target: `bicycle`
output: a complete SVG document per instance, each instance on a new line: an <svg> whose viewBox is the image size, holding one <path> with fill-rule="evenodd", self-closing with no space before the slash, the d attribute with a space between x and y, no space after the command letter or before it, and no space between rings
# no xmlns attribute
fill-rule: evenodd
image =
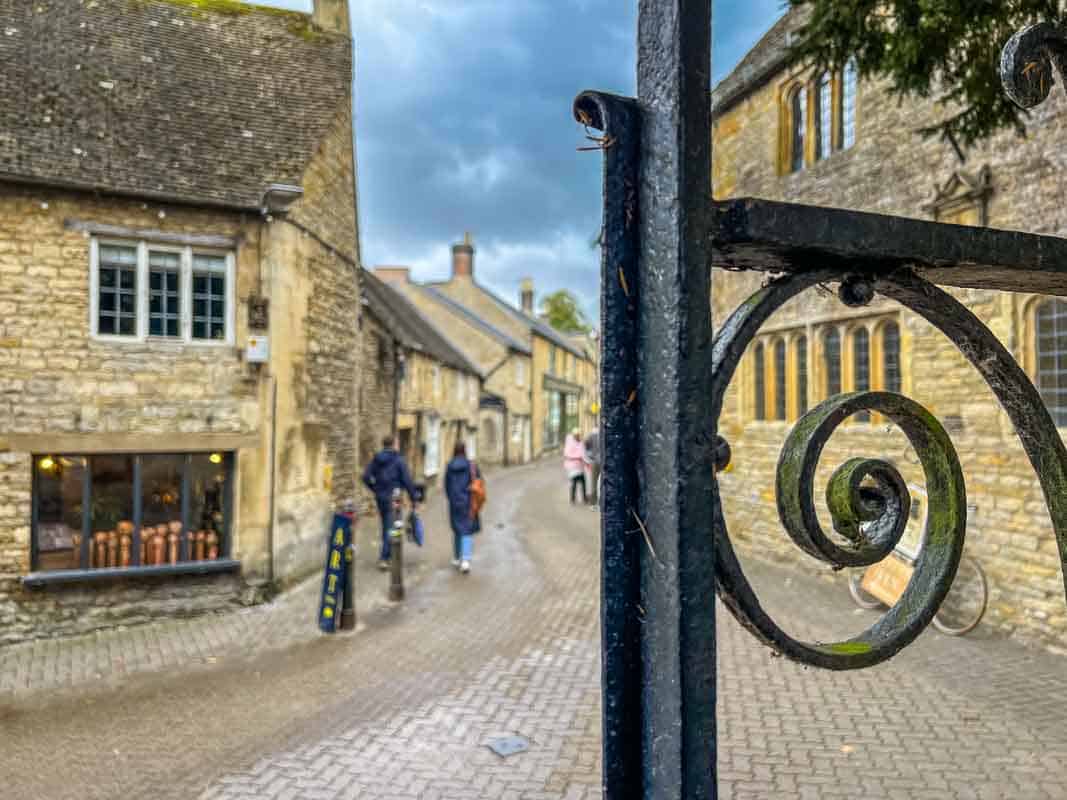
<svg viewBox="0 0 1067 800"><path fill-rule="evenodd" d="M848 589L855 603L863 609L874 610L887 607L893 602L892 591L878 586L877 579L884 573L896 572L896 576L888 576L889 584L904 577L909 578L927 537L928 516L926 506L927 493L923 487L908 483L908 489L912 496L912 519L916 518L916 510L921 504L923 522L918 540L912 547L903 538L889 558L895 558L903 564L888 564L884 561L866 568L853 570L848 576ZM983 617L988 605L988 581L982 568L974 559L963 556L949 592L934 617L933 626L946 635L959 636L968 633L978 625ZM881 596L870 593L868 589L881 590ZM916 497L922 497L921 503L916 503Z"/></svg>

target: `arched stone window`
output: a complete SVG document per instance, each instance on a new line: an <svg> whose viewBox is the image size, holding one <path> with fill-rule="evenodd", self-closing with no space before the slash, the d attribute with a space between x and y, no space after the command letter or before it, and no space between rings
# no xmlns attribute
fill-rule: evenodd
<svg viewBox="0 0 1067 800"><path fill-rule="evenodd" d="M787 418L787 385L786 378L787 356L786 342L780 338L774 345L774 395L775 419L784 422Z"/></svg>
<svg viewBox="0 0 1067 800"><path fill-rule="evenodd" d="M856 140L856 111L858 87L858 69L854 59L850 59L845 66L842 77L841 129L841 149L848 149L854 145Z"/></svg>
<svg viewBox="0 0 1067 800"><path fill-rule="evenodd" d="M1035 309L1035 332L1036 382L1041 396L1057 426L1067 426L1067 302L1056 299L1042 301Z"/></svg>
<svg viewBox="0 0 1067 800"><path fill-rule="evenodd" d="M881 329L882 375L882 387L887 391L900 393L901 389L900 333L898 323L890 321L885 323Z"/></svg>
<svg viewBox="0 0 1067 800"><path fill-rule="evenodd" d="M868 330L864 327L858 327L852 333L853 391L868 391L870 387L870 344ZM871 419L868 411L860 411L855 416L858 421L867 422Z"/></svg>
<svg viewBox="0 0 1067 800"><path fill-rule="evenodd" d="M841 393L842 388L841 381L841 340L839 332L832 327L823 335L823 357L825 381L825 396L830 397Z"/></svg>
<svg viewBox="0 0 1067 800"><path fill-rule="evenodd" d="M766 390L765 381L764 346L758 343L754 349L753 358L754 380L754 419L759 420L766 420L766 415L765 390Z"/></svg>
<svg viewBox="0 0 1067 800"><path fill-rule="evenodd" d="M833 150L833 81L829 72L825 72L819 78L816 84L815 121L814 129L816 138L815 155L816 160L821 160L829 157Z"/></svg>
<svg viewBox="0 0 1067 800"><path fill-rule="evenodd" d="M805 161L805 146L807 122L806 116L807 98L807 92L805 86L796 86L792 93L789 106L790 138L790 171L795 172L803 169Z"/></svg>

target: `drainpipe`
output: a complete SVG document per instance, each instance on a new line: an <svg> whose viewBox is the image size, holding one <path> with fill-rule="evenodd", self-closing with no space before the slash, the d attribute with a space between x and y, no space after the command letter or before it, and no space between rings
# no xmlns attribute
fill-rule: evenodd
<svg viewBox="0 0 1067 800"><path fill-rule="evenodd" d="M276 464L277 403L277 377L271 373L271 433L269 451L269 515L267 535L268 543L268 584L273 587L275 576L275 559L274 544L275 510Z"/></svg>

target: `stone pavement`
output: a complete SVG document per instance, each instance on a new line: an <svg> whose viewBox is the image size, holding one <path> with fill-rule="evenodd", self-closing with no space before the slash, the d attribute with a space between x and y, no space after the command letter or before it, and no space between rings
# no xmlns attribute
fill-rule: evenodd
<svg viewBox="0 0 1067 800"><path fill-rule="evenodd" d="M597 514L567 506L557 466L545 465L493 477L486 530L478 539L474 573L460 577L442 555L404 605L367 614L365 632L352 637L307 637L283 646L286 605L273 607L278 631L266 636L279 646L196 669L168 668L131 675L120 690L19 691L0 701L0 774L6 798L307 798L572 800L599 797L599 671ZM853 673L817 673L772 657L723 612L719 618L719 763L722 798L1047 798L1067 796L1067 731L1060 708L1067 691L1067 661L980 633L955 640L930 631L889 665ZM798 632L821 640L871 621L852 607L844 589L753 562L751 576L767 609ZM502 760L485 747L494 737L511 734L527 736L531 750ZM229 652L240 652L240 631L234 631Z"/></svg>

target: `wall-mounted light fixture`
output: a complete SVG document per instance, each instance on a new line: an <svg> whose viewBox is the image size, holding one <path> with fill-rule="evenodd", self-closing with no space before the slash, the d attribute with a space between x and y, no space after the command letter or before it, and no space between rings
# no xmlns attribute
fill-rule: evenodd
<svg viewBox="0 0 1067 800"><path fill-rule="evenodd" d="M303 196L303 189L299 186L283 184L269 184L265 190L261 202L262 213L265 215L270 214L285 214L292 205Z"/></svg>

